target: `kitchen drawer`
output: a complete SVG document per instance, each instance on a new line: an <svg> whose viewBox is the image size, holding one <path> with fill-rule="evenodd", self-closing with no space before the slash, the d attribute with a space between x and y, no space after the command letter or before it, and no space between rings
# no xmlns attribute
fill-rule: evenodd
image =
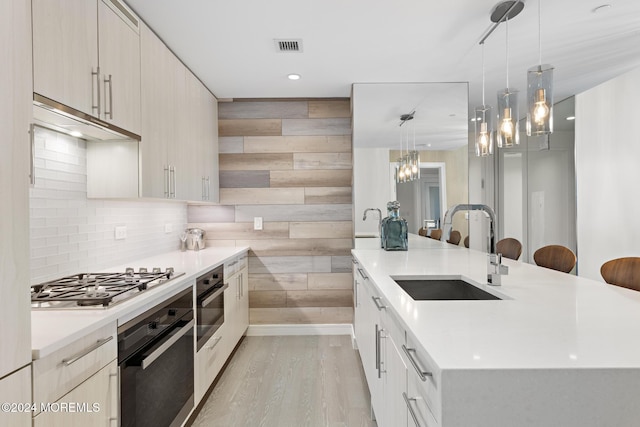
<svg viewBox="0 0 640 427"><path fill-rule="evenodd" d="M423 405L427 406L434 419L439 421L441 403L439 386L440 382L440 374L435 364L428 355L416 342L412 335L408 332L406 347L402 352L405 359L408 371L408 380L410 393L408 397L420 397L417 401L419 409ZM417 371L427 372L432 375L425 374L423 379ZM411 389L413 383L414 390Z"/></svg>
<svg viewBox="0 0 640 427"><path fill-rule="evenodd" d="M43 358L33 361L33 393L34 403L38 406L42 403L51 403L56 401L117 358L117 328L115 322L102 328Z"/></svg>
<svg viewBox="0 0 640 427"><path fill-rule="evenodd" d="M430 400L427 396L425 388L419 376L410 373L408 376L407 391L407 397L406 401L409 412L408 421L408 426L427 427L436 427L438 424L433 413L432 408L428 402Z"/></svg>
<svg viewBox="0 0 640 427"><path fill-rule="evenodd" d="M224 364L230 353L229 344L229 340L227 332L229 325L225 322L195 355L195 401L197 405L212 384Z"/></svg>

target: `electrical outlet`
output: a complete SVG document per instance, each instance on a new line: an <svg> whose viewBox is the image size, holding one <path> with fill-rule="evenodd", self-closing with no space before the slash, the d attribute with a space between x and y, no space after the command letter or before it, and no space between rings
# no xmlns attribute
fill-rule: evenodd
<svg viewBox="0 0 640 427"><path fill-rule="evenodd" d="M170 223L166 223L164 227L165 233L172 233L173 231L173 225Z"/></svg>
<svg viewBox="0 0 640 427"><path fill-rule="evenodd" d="M115 240L121 240L126 239L127 235L127 227L125 226L116 226L115 229Z"/></svg>
<svg viewBox="0 0 640 427"><path fill-rule="evenodd" d="M263 230L263 218L261 217L254 217L254 230Z"/></svg>

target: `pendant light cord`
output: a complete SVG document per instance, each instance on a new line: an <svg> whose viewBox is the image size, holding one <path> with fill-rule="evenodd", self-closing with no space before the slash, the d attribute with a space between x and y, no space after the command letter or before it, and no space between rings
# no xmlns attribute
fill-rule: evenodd
<svg viewBox="0 0 640 427"><path fill-rule="evenodd" d="M542 61L541 54L542 50L541 49L541 4L542 0L538 0L538 14L539 44L539 62L540 66L542 65Z"/></svg>
<svg viewBox="0 0 640 427"><path fill-rule="evenodd" d="M484 45L484 41L482 44L482 103L484 109L485 101L485 66Z"/></svg>
<svg viewBox="0 0 640 427"><path fill-rule="evenodd" d="M505 20L506 36L506 81L507 91L509 88L509 35L508 37L509 29L509 22L508 15Z"/></svg>

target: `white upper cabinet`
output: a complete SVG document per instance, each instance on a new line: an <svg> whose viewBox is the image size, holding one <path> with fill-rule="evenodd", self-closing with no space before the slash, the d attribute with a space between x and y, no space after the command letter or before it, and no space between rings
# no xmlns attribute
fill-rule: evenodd
<svg viewBox="0 0 640 427"><path fill-rule="evenodd" d="M119 0L33 0L33 43L34 63L33 70L34 92L134 133L140 134L140 44L138 31L139 19Z"/></svg>
<svg viewBox="0 0 640 427"><path fill-rule="evenodd" d="M141 180L141 196L146 197L196 201L218 201L217 100L203 85L145 24L141 23L140 37L141 42L142 102Z"/></svg>

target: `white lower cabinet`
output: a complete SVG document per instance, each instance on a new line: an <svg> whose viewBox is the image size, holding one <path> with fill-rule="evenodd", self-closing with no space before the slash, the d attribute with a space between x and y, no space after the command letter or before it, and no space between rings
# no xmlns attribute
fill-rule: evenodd
<svg viewBox="0 0 640 427"><path fill-rule="evenodd" d="M249 318L247 253L243 253L224 264L224 280L229 286L224 292L224 323L201 349L195 354L195 401L197 405L209 389L241 338L247 330Z"/></svg>
<svg viewBox="0 0 640 427"><path fill-rule="evenodd" d="M195 390L195 403L199 402L203 397L215 379L230 354L230 350L226 344L229 340L225 340L227 333L227 325L225 322L199 351L195 354L195 380L194 384Z"/></svg>
<svg viewBox="0 0 640 427"><path fill-rule="evenodd" d="M25 406L31 404L31 366L29 365L1 379L0 380L0 404L4 405L0 413L0 426L23 427L27 427L31 426L31 413L30 409L25 410ZM9 404L8 408L5 404Z"/></svg>
<svg viewBox="0 0 640 427"><path fill-rule="evenodd" d="M118 426L118 369L117 360L113 361L55 402L35 402L42 410L33 420L33 427L93 427Z"/></svg>
<svg viewBox="0 0 640 427"><path fill-rule="evenodd" d="M354 259L354 327L356 340L371 396L371 403L378 427L416 426L421 427L438 425L437 419L440 400L435 380L437 376L427 355L418 348L409 331L405 329L363 268Z"/></svg>
<svg viewBox="0 0 640 427"><path fill-rule="evenodd" d="M33 378L34 426L76 427L118 425L118 379L116 322L103 327L53 353L33 362Z"/></svg>

